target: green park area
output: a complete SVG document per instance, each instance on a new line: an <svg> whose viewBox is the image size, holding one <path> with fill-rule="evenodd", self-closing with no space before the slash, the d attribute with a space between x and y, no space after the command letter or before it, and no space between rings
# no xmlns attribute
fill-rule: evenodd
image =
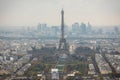
<svg viewBox="0 0 120 80"><path fill-rule="evenodd" d="M77 63L73 64L67 64L66 67L67 72L75 71L79 71L81 75L82 74L83 75L87 73L88 69L87 71L88 67L88 64L87 63L83 63L75 64Z"/></svg>
<svg viewBox="0 0 120 80"><path fill-rule="evenodd" d="M62 73L64 69L64 65L57 65L56 68L60 71L58 72Z"/></svg>

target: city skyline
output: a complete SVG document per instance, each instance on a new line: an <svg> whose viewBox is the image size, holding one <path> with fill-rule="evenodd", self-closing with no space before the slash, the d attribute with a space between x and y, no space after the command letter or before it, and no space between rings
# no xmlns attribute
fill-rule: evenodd
<svg viewBox="0 0 120 80"><path fill-rule="evenodd" d="M120 18L119 14L120 8L119 3L120 1L116 0L58 0L50 0L52 1L46 0L0 0L0 80L120 80L120 22L119 24Z"/></svg>
<svg viewBox="0 0 120 80"><path fill-rule="evenodd" d="M32 1L26 0L10 0L12 1L6 0L0 0L0 26L35 26L39 23L46 23L50 25L60 25L60 14L59 14L62 8L64 8L66 14L65 15L65 24L69 25L69 26L76 22L80 23L82 22L86 23L90 22L92 25L97 26L102 26L100 25L107 26L120 25L120 7L119 5L120 1L118 0L90 0L92 1L84 0L63 0L53 0L49 1L45 0L30 0Z"/></svg>

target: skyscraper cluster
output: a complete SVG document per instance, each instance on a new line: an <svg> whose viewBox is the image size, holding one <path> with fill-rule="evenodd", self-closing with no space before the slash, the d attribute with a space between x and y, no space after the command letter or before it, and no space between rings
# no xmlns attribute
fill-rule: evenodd
<svg viewBox="0 0 120 80"><path fill-rule="evenodd" d="M90 34L92 31L92 27L90 23L88 22L87 26L84 22L83 24L83 22L80 24L76 22L77 23L72 24L72 32L76 34L76 33L85 34Z"/></svg>

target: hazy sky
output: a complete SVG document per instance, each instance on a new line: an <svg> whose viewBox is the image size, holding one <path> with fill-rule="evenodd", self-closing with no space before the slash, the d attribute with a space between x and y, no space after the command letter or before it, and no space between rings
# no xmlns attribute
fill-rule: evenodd
<svg viewBox="0 0 120 80"><path fill-rule="evenodd" d="M120 0L0 0L0 26L35 26L39 23L46 23L50 25L60 25L61 11L62 8L64 8L65 14L65 23L68 25L70 25L74 23L75 22L79 22L79 23L83 22L85 23L89 22L93 25L120 25Z"/></svg>

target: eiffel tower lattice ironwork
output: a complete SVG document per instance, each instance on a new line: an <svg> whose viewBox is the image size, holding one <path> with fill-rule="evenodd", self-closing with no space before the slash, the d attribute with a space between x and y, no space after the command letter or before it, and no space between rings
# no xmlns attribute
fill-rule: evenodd
<svg viewBox="0 0 120 80"><path fill-rule="evenodd" d="M67 50L68 49L67 46L66 39L64 37L64 10L62 8L61 15L61 35L59 43L59 50Z"/></svg>

